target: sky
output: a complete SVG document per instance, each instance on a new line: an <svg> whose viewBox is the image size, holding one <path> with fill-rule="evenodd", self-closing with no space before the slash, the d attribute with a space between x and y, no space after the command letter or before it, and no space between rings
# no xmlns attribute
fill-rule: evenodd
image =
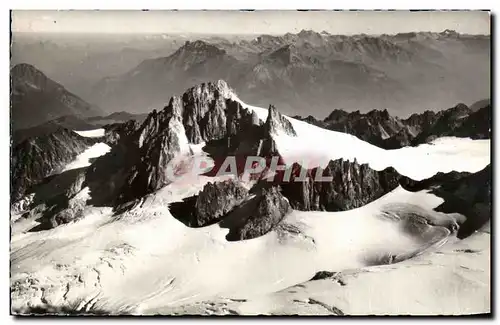
<svg viewBox="0 0 500 325"><path fill-rule="evenodd" d="M303 29L328 32L334 34L393 34L403 32L424 31L439 32L449 28L461 33L476 34L490 34L490 13L482 11L330 11L181 11L148 11L128 10L120 11L112 10L88 11L84 10L66 11L47 10L43 11L27 10L14 10L12 14L12 32L97 33L158 33L185 34L189 33L214 34L283 34L288 32L295 33Z"/></svg>

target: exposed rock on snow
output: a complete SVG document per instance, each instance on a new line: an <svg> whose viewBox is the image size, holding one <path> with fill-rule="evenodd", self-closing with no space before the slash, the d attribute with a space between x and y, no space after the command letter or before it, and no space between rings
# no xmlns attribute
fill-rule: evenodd
<svg viewBox="0 0 500 325"><path fill-rule="evenodd" d="M227 239L231 241L251 239L259 237L269 232L280 223L287 214L291 212L291 207L287 200L281 194L278 188L274 187L267 189L262 189L261 193L257 194L256 197L244 203L232 211L220 224L221 227L230 229Z"/></svg>
<svg viewBox="0 0 500 325"><path fill-rule="evenodd" d="M366 164L359 165L355 159L354 162L345 161L341 159L329 162L324 170L320 169L304 170L300 165L296 164L291 168L297 167L296 175L307 175L306 181L298 181L296 176L291 181L281 183L283 194L289 200L292 207L299 210L342 211L357 208L375 200L393 190L399 185L398 181L401 176L392 168L388 168L382 171L376 171L372 169ZM316 181L319 172L325 177L331 177L331 181Z"/></svg>
<svg viewBox="0 0 500 325"><path fill-rule="evenodd" d="M239 204L247 195L248 191L238 183L229 179L228 181L222 182L208 183L199 194L195 205L196 213L196 226L204 226L213 223L213 221L218 220Z"/></svg>
<svg viewBox="0 0 500 325"><path fill-rule="evenodd" d="M184 199L183 202L175 202L170 205L170 211L176 218L188 226L193 227L203 227L218 222L243 201L248 195L248 190L237 181L229 179L221 182L208 183L204 186L202 191L196 196Z"/></svg>

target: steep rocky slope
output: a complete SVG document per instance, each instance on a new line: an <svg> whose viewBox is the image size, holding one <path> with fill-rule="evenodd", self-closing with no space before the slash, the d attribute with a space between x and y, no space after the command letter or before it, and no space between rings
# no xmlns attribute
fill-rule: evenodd
<svg viewBox="0 0 500 325"><path fill-rule="evenodd" d="M299 167L294 171L296 176L303 175L307 175L303 181L298 181L298 177L293 177L288 181L279 183L283 190L283 195L288 198L293 209L309 211L311 210L320 211L342 211L349 210L360 207L371 202L393 190L399 185L399 180L400 176L392 167L382 171L375 171L365 164L360 165L356 161L351 162L340 159L331 162L323 169L305 170L298 165L292 167ZM324 179L330 178L329 181L321 180L318 176L319 172Z"/></svg>
<svg viewBox="0 0 500 325"><path fill-rule="evenodd" d="M18 64L12 68L10 72L11 78L11 105L12 127L14 130L22 128L27 128L35 126L62 116L70 115L78 117L88 117L102 114L99 108L86 102L79 97L66 90L63 86L50 79L43 73L30 64Z"/></svg>
<svg viewBox="0 0 500 325"><path fill-rule="evenodd" d="M43 180L46 177L57 172L66 164L71 161L79 154L97 141L95 139L82 137L70 130L62 128L53 133L25 140L12 148L11 159L11 201L13 202L21 198L27 189Z"/></svg>

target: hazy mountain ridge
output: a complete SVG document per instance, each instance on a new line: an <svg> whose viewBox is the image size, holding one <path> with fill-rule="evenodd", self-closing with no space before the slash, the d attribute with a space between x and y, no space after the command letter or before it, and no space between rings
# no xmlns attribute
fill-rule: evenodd
<svg viewBox="0 0 500 325"><path fill-rule="evenodd" d="M246 40L230 42L217 39L202 41L188 42L169 57L149 60L119 77L115 77L108 86L104 80L95 87L101 89L95 100L109 111L117 108L143 112L166 102L170 96L194 83L219 79L227 80L244 100L263 106L272 101L287 114L300 114L306 107L315 117L335 108L350 110L388 109L401 115L414 112L415 108L430 109L449 106L457 102L471 102L489 96L489 60L490 36L463 35L450 32L436 33L415 33L374 36L363 35L345 36L303 31L297 34L286 34L282 36L262 35L250 41ZM189 65L194 62L204 62L204 68ZM143 99L137 100L138 93L146 94Z"/></svg>
<svg viewBox="0 0 500 325"><path fill-rule="evenodd" d="M13 129L17 129L31 127L56 118L66 115L72 115L86 117L100 115L102 112L99 108L88 103L79 97L69 92L61 85L52 80L39 70L33 66L28 64L18 64L11 69L11 103L12 125Z"/></svg>

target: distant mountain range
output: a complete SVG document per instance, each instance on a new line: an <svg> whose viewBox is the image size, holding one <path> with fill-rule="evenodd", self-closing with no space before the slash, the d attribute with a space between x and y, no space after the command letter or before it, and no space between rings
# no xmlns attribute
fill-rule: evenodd
<svg viewBox="0 0 500 325"><path fill-rule="evenodd" d="M18 64L11 69L11 121L13 130L24 128L32 127L65 115L71 115L78 116L83 118L98 115L102 115L102 111L96 106L90 104L67 90L61 85L47 77L46 75L33 66L28 64Z"/></svg>
<svg viewBox="0 0 500 325"><path fill-rule="evenodd" d="M251 40L230 41L219 38L204 40L188 41L170 56L147 60L122 75L104 78L93 87L92 99L107 111L147 112L154 108L163 108L172 95L181 92L193 84L220 79L226 80L237 92L242 100L262 106L272 103L282 111L290 115L307 113L317 117L325 116L334 109L366 112L372 109L387 109L393 114L408 116L412 113L449 107L458 102L470 103L490 96L490 37L482 35L463 35L448 30L441 33L410 33L374 36L363 35L345 36L304 30L298 33L279 36L263 35Z"/></svg>

